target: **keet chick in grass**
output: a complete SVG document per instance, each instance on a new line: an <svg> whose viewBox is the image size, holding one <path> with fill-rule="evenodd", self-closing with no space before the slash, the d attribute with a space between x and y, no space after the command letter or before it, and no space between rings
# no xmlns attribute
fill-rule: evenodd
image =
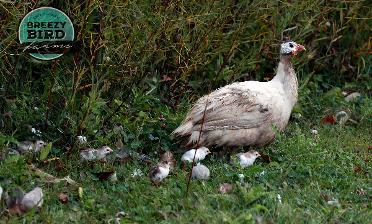
<svg viewBox="0 0 372 224"><path fill-rule="evenodd" d="M243 153L241 153L237 154L237 158L239 163L242 168L245 168L251 166L255 162L256 158L260 157L261 156L260 153L254 150L250 150L250 151Z"/></svg>
<svg viewBox="0 0 372 224"><path fill-rule="evenodd" d="M191 163L193 161L195 155L195 163L196 162L198 162L204 159L205 159L206 156L211 153L209 149L205 147L202 147L197 149L192 149L187 151L182 155L181 160L183 162L187 162ZM196 156L195 154L195 150L196 152Z"/></svg>
<svg viewBox="0 0 372 224"><path fill-rule="evenodd" d="M19 143L18 143L17 147L17 151L22 154L30 152L39 152L46 144L45 142L41 140L38 140L34 142L30 141L23 141Z"/></svg>
<svg viewBox="0 0 372 224"><path fill-rule="evenodd" d="M210 170L205 165L198 163L197 165L193 167L192 172L192 178L203 180L208 180L210 176Z"/></svg>
<svg viewBox="0 0 372 224"><path fill-rule="evenodd" d="M176 165L176 161L172 152L168 151L164 153L163 153L160 158L160 162L167 161L169 162L170 167L170 171L172 171L175 167Z"/></svg>
<svg viewBox="0 0 372 224"><path fill-rule="evenodd" d="M167 161L162 161L164 162L160 162L154 167L149 171L148 175L151 181L154 185L159 186L160 182L161 182L169 175L170 169L170 163Z"/></svg>
<svg viewBox="0 0 372 224"><path fill-rule="evenodd" d="M207 155L211 153L209 149L205 147L203 147L196 149L192 149L187 151L183 154L181 158L182 164L182 169L185 170L186 168L186 162L188 163L192 163L195 155L195 163L200 162L198 161L204 160Z"/></svg>
<svg viewBox="0 0 372 224"><path fill-rule="evenodd" d="M80 156L81 160L86 161L90 161L105 160L105 157L110 153L114 151L108 146L104 146L98 149L88 148L80 152Z"/></svg>
<svg viewBox="0 0 372 224"><path fill-rule="evenodd" d="M21 202L23 209L27 211L33 208L37 207L41 207L43 203L43 193L41 188L40 187L36 187L36 188L24 195L24 196Z"/></svg>

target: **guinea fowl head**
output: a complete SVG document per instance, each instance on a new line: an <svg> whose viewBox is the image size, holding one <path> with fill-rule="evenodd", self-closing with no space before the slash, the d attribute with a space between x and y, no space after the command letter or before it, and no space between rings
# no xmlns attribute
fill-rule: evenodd
<svg viewBox="0 0 372 224"><path fill-rule="evenodd" d="M211 153L209 149L205 147L202 147L197 150L199 150L206 155L210 154Z"/></svg>
<svg viewBox="0 0 372 224"><path fill-rule="evenodd" d="M99 149L100 153L102 153L104 155L108 154L114 151L108 146L104 146Z"/></svg>
<svg viewBox="0 0 372 224"><path fill-rule="evenodd" d="M254 150L251 150L246 153L245 154L246 156L251 157L258 158L256 157L261 157L261 154L258 152Z"/></svg>
<svg viewBox="0 0 372 224"><path fill-rule="evenodd" d="M46 144L45 142L41 140L37 140L35 143L35 151L40 151L42 147L43 148Z"/></svg>
<svg viewBox="0 0 372 224"><path fill-rule="evenodd" d="M160 164L160 166L165 167L163 168L169 169L170 167L170 162L168 161L161 161Z"/></svg>
<svg viewBox="0 0 372 224"><path fill-rule="evenodd" d="M285 41L285 42L281 44L280 54L283 55L297 55L297 53L303 50L306 50L305 47L293 41Z"/></svg>

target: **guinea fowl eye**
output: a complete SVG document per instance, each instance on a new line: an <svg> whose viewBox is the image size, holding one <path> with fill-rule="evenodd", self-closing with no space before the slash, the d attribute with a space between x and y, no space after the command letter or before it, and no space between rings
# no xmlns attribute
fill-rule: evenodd
<svg viewBox="0 0 372 224"><path fill-rule="evenodd" d="M292 48L293 48L293 44L291 43L288 45Z"/></svg>

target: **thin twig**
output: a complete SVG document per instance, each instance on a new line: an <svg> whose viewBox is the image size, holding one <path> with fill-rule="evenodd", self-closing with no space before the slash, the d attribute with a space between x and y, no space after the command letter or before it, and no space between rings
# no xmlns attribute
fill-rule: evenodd
<svg viewBox="0 0 372 224"><path fill-rule="evenodd" d="M195 164L195 159L197 151L199 147L199 144L203 129L203 127L205 119L206 110L208 105L209 99L209 95L208 95L206 100L205 107L203 113L201 124L201 127L200 127L198 139L195 147L195 151L192 163L191 170L189 173L187 184L186 192L186 196L188 195L190 182L191 181L192 171Z"/></svg>

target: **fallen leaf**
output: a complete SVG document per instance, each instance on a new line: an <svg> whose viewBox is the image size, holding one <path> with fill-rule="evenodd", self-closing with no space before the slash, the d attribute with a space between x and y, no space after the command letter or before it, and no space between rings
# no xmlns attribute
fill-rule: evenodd
<svg viewBox="0 0 372 224"><path fill-rule="evenodd" d="M354 166L353 170L355 174L356 173L360 173L362 170L360 166Z"/></svg>
<svg viewBox="0 0 372 224"><path fill-rule="evenodd" d="M78 194L80 199L82 199L83 195L83 189L84 188L80 187L78 189Z"/></svg>
<svg viewBox="0 0 372 224"><path fill-rule="evenodd" d="M102 181L103 180L109 180L111 177L112 176L115 174L116 176L116 172L114 171L108 171L104 172L100 172L96 173L92 172L92 174L98 178L98 179Z"/></svg>
<svg viewBox="0 0 372 224"><path fill-rule="evenodd" d="M124 145L121 139L117 139L119 140L115 143L115 146L119 149L123 148L124 146Z"/></svg>
<svg viewBox="0 0 372 224"><path fill-rule="evenodd" d="M262 152L260 152L261 158L264 162L269 163L272 161L271 157L268 155Z"/></svg>
<svg viewBox="0 0 372 224"><path fill-rule="evenodd" d="M48 143L45 147L42 148L40 152L40 157L38 158L42 161L45 160L50 152L52 147L52 143Z"/></svg>
<svg viewBox="0 0 372 224"><path fill-rule="evenodd" d="M69 200L68 195L64 194L65 193L60 193L58 197L60 202L63 204L66 204Z"/></svg>
<svg viewBox="0 0 372 224"><path fill-rule="evenodd" d="M336 124L336 119L335 115L328 115L324 117L323 117L321 121L323 124Z"/></svg>
<svg viewBox="0 0 372 224"><path fill-rule="evenodd" d="M219 192L223 194L230 193L233 189L233 185L228 183L223 183L219 185Z"/></svg>
<svg viewBox="0 0 372 224"><path fill-rule="evenodd" d="M162 80L163 81L169 81L173 80L170 76L166 75L163 75Z"/></svg>
<svg viewBox="0 0 372 224"><path fill-rule="evenodd" d="M323 200L328 201L330 201L331 197L327 194L324 192L320 192L320 196Z"/></svg>

